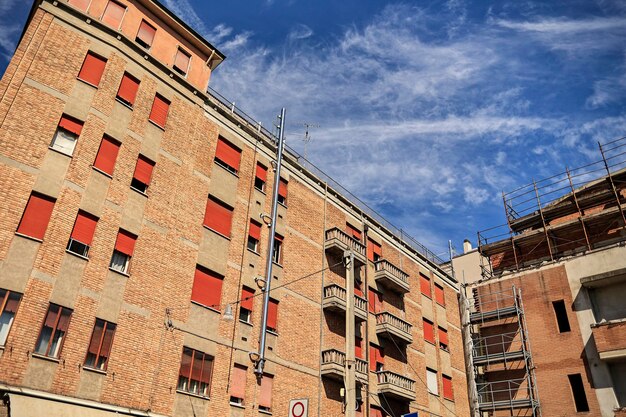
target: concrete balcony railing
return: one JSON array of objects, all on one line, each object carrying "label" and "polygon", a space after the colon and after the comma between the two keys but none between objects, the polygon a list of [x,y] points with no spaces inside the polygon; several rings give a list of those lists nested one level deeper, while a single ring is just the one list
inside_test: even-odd
[{"label": "concrete balcony railing", "polygon": [[597,324],[592,324],[591,327],[597,350],[601,359],[605,360],[609,359],[626,358],[626,319],[619,319]]},{"label": "concrete balcony railing", "polygon": [[378,381],[378,393],[383,394],[387,396],[394,397],[399,400],[412,401],[416,400],[415,385],[415,381],[403,376],[390,371],[382,371],[377,373]]},{"label": "concrete balcony railing", "polygon": [[364,245],[350,236],[339,228],[334,228],[326,230],[326,250],[338,256],[343,256],[344,252],[353,250],[355,259],[355,264],[362,265],[366,265],[366,250]]},{"label": "concrete balcony railing", "polygon": [[[343,381],[344,377],[346,356],[344,353],[334,349],[331,349],[322,351],[321,374],[337,380]],[[356,376],[357,380],[365,384],[367,383],[368,375],[368,369],[367,362],[356,357]]]},{"label": "concrete balcony railing", "polygon": [[404,320],[388,312],[376,313],[376,332],[380,337],[391,338],[401,343],[413,343],[412,330],[412,325]]},{"label": "concrete balcony railing", "polygon": [[409,280],[409,275],[388,261],[386,260],[380,260],[375,263],[375,274],[374,276],[375,280],[384,286],[396,292],[404,294],[410,291]]},{"label": "concrete balcony railing", "polygon": [[[347,290],[335,284],[332,284],[325,287],[324,289],[323,308],[332,311],[346,312],[346,304]],[[354,304],[355,308],[354,310],[356,318],[363,321],[367,320],[367,316],[368,312],[367,307],[367,301],[363,298],[355,294],[354,297]]]}]

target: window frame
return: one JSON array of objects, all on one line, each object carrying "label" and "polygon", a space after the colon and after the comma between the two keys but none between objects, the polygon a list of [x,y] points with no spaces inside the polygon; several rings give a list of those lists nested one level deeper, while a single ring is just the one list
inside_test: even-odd
[{"label": "window frame", "polygon": [[[236,176],[238,176],[241,164],[242,150],[221,136],[218,136],[218,142],[216,147],[216,151],[214,157],[214,163]],[[218,155],[218,150],[224,146],[238,152],[239,155],[238,160],[237,167],[230,165],[222,159],[227,159],[219,156]],[[223,145],[219,146],[221,142]]]},{"label": "window frame", "polygon": [[[436,370],[427,367],[426,370],[426,382],[427,392],[433,395],[439,396],[438,373]],[[433,386],[433,381],[434,383],[434,391],[431,390],[431,386]]]},{"label": "window frame", "polygon": [[[155,166],[156,166],[156,162],[148,158],[141,154],[138,155],[130,186],[131,189],[140,193],[140,194],[147,195],[147,191],[151,184]],[[138,168],[140,164],[140,160],[147,164],[151,166],[150,171],[150,175],[148,179],[147,183],[136,177]]]},{"label": "window frame", "polygon": [[[109,265],[109,269],[111,270],[128,276],[130,271],[131,261],[133,256],[134,250],[138,236],[131,233],[123,229],[119,229],[117,234],[114,248]],[[132,239],[133,241],[132,249],[130,254],[124,252],[118,249],[118,242],[120,238],[120,234],[125,237],[122,239]],[[120,269],[116,268],[114,262],[116,256],[124,261],[124,268]]]},{"label": "window frame", "polygon": [[[139,25],[136,36],[135,37],[135,42],[147,50],[150,51],[151,48],[154,41],[155,35],[156,37],[157,28],[151,24],[145,19],[141,19],[140,25]],[[139,36],[142,26],[144,23],[153,30],[152,40],[150,44],[148,44],[142,40]]]},{"label": "window frame", "polygon": [[[49,149],[53,150],[67,156],[72,157],[84,126],[84,122],[74,117],[64,114],[63,114],[60,119],[55,132],[49,145]],[[74,123],[80,126],[79,132],[74,132],[67,128],[62,126],[66,120],[70,123]],[[71,141],[71,150],[65,150],[60,144],[59,137],[66,141]]]},{"label": "window frame", "polygon": [[[54,359],[59,359],[68,332],[73,310],[53,303],[50,303],[40,329],[34,350],[33,349],[33,354]],[[44,329],[50,326],[46,326],[46,322],[48,317],[54,307],[58,307],[54,324],[54,328],[50,327],[52,330],[47,343],[46,348],[43,353],[40,351],[41,345],[43,342]],[[67,323],[67,330],[60,330],[58,326],[64,313],[68,316]],[[56,342],[54,354],[51,354],[50,350]],[[55,341],[58,332],[62,332],[57,341]]]},{"label": "window frame", "polygon": [[[93,168],[111,178],[112,178],[115,171],[115,167],[121,146],[121,142],[107,135],[103,135],[96,156],[92,165]],[[110,173],[105,169],[108,167],[97,166],[102,164],[102,161],[106,161],[106,159],[100,159],[101,151],[103,151],[103,144],[107,142],[112,145],[105,145],[105,149],[108,146],[112,146],[116,148],[115,156],[112,160],[112,168]],[[101,163],[97,165],[98,161]],[[109,151],[104,151],[105,153]]]},{"label": "window frame", "polygon": [[[88,259],[89,255],[89,251],[91,246],[99,218],[83,210],[79,210],[76,217],[74,224],[66,249],[66,251],[75,255]],[[94,221],[93,231],[89,240],[89,243],[83,242],[73,237],[77,224],[79,224],[79,220],[78,220],[81,215],[91,221]],[[77,251],[82,249],[82,253]]]},{"label": "window frame", "polygon": [[[6,293],[0,299],[0,346],[5,346],[11,331],[16,316],[19,310],[20,305],[23,297],[23,294],[5,289],[0,288],[0,293],[4,291]],[[11,312],[7,312],[6,308],[12,295],[17,295],[17,298],[15,311]],[[2,340],[3,326],[2,325],[6,319],[7,323],[4,327],[6,330],[4,332],[4,340]],[[7,319],[5,318],[12,314],[12,316]]]},{"label": "window frame", "polygon": [[[214,368],[214,356],[210,355],[198,350],[184,346],[181,358],[176,389],[177,392],[193,395],[205,398],[210,398],[212,380]],[[200,380],[196,380],[192,379],[195,359],[196,359],[196,354],[201,354],[202,367],[200,371]],[[187,376],[182,375],[183,367],[183,360],[186,350],[191,351],[191,360],[189,368],[189,372]],[[204,368],[207,363],[210,363],[210,373],[208,378],[208,382],[203,382],[202,378],[204,375]],[[181,378],[187,378],[187,388],[181,387]],[[198,381],[197,389],[192,388],[192,381]],[[206,387],[201,391],[201,384],[205,383]]]},{"label": "window frame", "polygon": [[[77,76],[77,79],[95,88],[99,88],[100,82],[102,81],[102,77],[108,61],[106,58],[90,50],[89,50],[85,56],[83,63],[79,72]],[[98,77],[97,84],[87,79],[89,77],[85,77],[85,74],[81,77],[89,56],[96,60],[98,60],[104,63],[101,71]]]},{"label": "window frame", "polygon": [[106,5],[103,10],[99,20],[106,24],[103,20],[108,7],[109,3],[114,3],[124,8],[124,12],[117,27],[112,26],[110,26],[115,28],[115,30],[119,31],[121,27],[127,12],[128,12],[128,8],[126,5],[119,1],[115,0],[108,0],[107,4]]},{"label": "window frame", "polygon": [[[267,192],[266,191],[267,179],[267,173],[268,169],[265,165],[258,161],[256,162],[255,175],[254,188],[263,193]],[[260,170],[265,172],[264,173],[265,179],[264,179],[259,176],[259,172]]]},{"label": "window frame", "polygon": [[[16,231],[17,234],[37,241],[42,242],[50,222],[52,213],[56,204],[56,199],[46,195],[32,191],[25,206]],[[36,210],[42,207],[40,203],[33,203],[35,204],[39,204],[35,209],[30,205],[33,198],[46,202],[46,216],[45,226],[42,231],[37,228],[36,230],[32,230],[32,223],[24,224],[24,220],[26,219],[32,222],[32,218],[29,216],[34,216],[39,220],[43,219],[38,213],[36,217],[32,212],[32,210]],[[29,232],[37,235],[35,236],[28,234]],[[42,226],[39,222],[36,226]],[[42,232],[40,236],[38,232]],[[49,207],[49,214],[47,211]],[[37,231],[38,233],[32,233]]]},{"label": "window frame", "polygon": [[[141,82],[139,79],[128,72],[124,72],[122,79],[120,80],[120,84],[116,93],[116,100],[132,110],[136,101],[138,92]],[[133,94],[132,101],[128,100],[125,98],[120,96],[120,92],[125,78],[127,78],[136,83],[136,88]]]},{"label": "window frame", "polygon": [[[174,56],[173,64],[172,65],[172,69],[178,74],[184,78],[186,78],[188,74],[191,67],[192,58],[192,54],[188,52],[179,45],[178,44],[177,50]],[[183,70],[183,69],[178,67],[176,62],[178,58],[179,54],[185,55],[188,59],[187,64],[187,68]]]},{"label": "window frame", "polygon": [[[83,367],[100,371],[106,372],[107,370],[116,330],[117,329],[117,325],[102,319],[96,318],[85,357],[83,363]],[[103,322],[102,333],[99,340],[97,352],[95,356],[93,365],[88,365],[87,362],[91,353],[89,349],[94,338],[98,322]],[[104,345],[103,345],[106,337],[106,333],[110,326],[112,329],[112,333],[107,350],[108,352],[106,358],[102,364],[102,366],[97,366],[100,362],[100,358],[105,355],[101,355]]]},{"label": "window frame", "polygon": [[[242,286],[240,307],[239,312],[239,321],[248,324],[252,325],[252,320],[253,302],[255,295],[255,291],[251,288],[246,286]],[[243,314],[247,317],[242,318]]]}]

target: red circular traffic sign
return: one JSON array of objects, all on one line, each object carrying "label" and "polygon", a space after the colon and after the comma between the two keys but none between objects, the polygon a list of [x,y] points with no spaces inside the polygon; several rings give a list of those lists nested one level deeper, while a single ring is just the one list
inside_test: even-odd
[{"label": "red circular traffic sign", "polygon": [[292,406],[291,412],[293,416],[294,417],[300,417],[304,416],[305,408],[302,402],[298,401]]}]

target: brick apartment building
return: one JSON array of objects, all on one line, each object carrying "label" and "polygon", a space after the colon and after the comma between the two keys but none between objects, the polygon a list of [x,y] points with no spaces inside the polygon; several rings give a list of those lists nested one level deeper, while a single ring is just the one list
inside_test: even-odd
[{"label": "brick apartment building", "polygon": [[[308,399],[308,416],[342,416],[347,342],[354,337],[359,400],[356,415],[377,417],[419,411],[420,416],[469,416],[469,407],[456,281],[446,274],[430,252],[374,214],[291,151],[286,153],[281,178],[274,178],[275,144],[270,134],[207,89],[210,74],[225,56],[155,0],[37,0],[33,7],[16,52],[0,83],[0,397],[0,416],[230,416],[287,415],[291,399]],[[273,284],[269,305],[267,362],[261,379],[256,377],[249,353],[258,351],[263,296],[256,277],[264,277],[269,228],[263,218],[271,212],[272,183],[280,181]],[[354,335],[346,334],[346,269],[342,263],[347,249],[355,255]],[[235,321],[222,317],[232,310]]]},{"label": "brick apartment building", "polygon": [[[602,159],[589,165],[550,177],[504,195],[508,225],[479,232],[478,252],[468,246],[465,254],[453,259],[455,272],[463,274],[467,282],[467,314],[463,319],[472,342],[469,371],[477,382],[470,389],[475,416],[596,416],[609,417],[626,415],[626,236],[624,211],[626,207],[626,160],[623,155],[626,137],[600,146]],[[476,276],[475,269],[481,267],[484,274]]]}]

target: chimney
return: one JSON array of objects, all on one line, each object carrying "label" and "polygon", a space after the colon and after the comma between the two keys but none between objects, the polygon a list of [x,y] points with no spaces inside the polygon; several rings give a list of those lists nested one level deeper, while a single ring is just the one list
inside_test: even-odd
[{"label": "chimney", "polygon": [[463,243],[463,249],[464,255],[472,250],[472,246],[471,242],[467,239],[465,239]]}]

